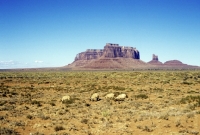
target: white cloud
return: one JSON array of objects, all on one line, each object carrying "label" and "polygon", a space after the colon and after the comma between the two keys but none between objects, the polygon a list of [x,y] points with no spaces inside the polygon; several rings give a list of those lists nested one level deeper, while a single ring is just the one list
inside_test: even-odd
[{"label": "white cloud", "polygon": [[8,61],[0,61],[0,65],[4,66],[3,65],[5,66],[8,65],[15,65],[19,63],[16,61],[10,60]]},{"label": "white cloud", "polygon": [[49,67],[48,63],[47,63],[42,60],[36,60],[32,62],[21,62],[13,60],[0,60],[0,69],[7,69],[22,68],[32,68],[45,67]]},{"label": "white cloud", "polygon": [[35,63],[43,63],[43,61],[39,60],[35,60]]},{"label": "white cloud", "polygon": [[6,61],[2,60],[4,61],[0,61],[0,69],[14,68],[16,68],[21,65],[21,63],[17,61],[10,60]]}]

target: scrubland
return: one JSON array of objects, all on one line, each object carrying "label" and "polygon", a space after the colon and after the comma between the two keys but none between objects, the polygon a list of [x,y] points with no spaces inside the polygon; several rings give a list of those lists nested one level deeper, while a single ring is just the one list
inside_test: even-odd
[{"label": "scrubland", "polygon": [[[175,135],[184,134],[198,135],[200,131],[200,71],[89,71],[71,71],[63,72],[55,71],[53,72],[0,72],[0,134],[3,135],[15,134],[28,135],[71,135],[75,134],[86,135],[126,135],[143,134],[162,135],[166,134]],[[105,99],[105,95],[109,93],[115,93],[115,95],[123,93],[129,95],[124,101],[115,101],[111,99]],[[91,95],[97,92],[100,94],[100,100],[96,102],[89,101]],[[65,102],[61,102],[62,96],[69,95],[71,99]]]}]

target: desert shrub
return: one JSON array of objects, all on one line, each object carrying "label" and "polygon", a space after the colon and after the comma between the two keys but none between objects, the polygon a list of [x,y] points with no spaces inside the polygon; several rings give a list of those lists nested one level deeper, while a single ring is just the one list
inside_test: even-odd
[{"label": "desert shrub", "polygon": [[80,99],[74,96],[69,99],[71,100],[66,100],[62,101],[63,104],[67,104],[66,105],[75,103],[76,100],[80,100]]},{"label": "desert shrub", "polygon": [[137,126],[138,129],[142,129],[142,126],[140,125]]},{"label": "desert shrub", "polygon": [[13,95],[18,95],[18,93],[14,91],[11,91],[10,94]]},{"label": "desert shrub", "polygon": [[183,134],[187,134],[188,132],[188,130],[182,129],[183,130],[179,130],[179,133]]},{"label": "desert shrub", "polygon": [[188,117],[186,118],[190,118],[194,117],[194,113],[192,112],[190,114],[189,112],[186,116]]},{"label": "desert shrub", "polygon": [[20,134],[15,131],[16,130],[6,128],[4,127],[0,127],[0,135],[18,135]]},{"label": "desert shrub", "polygon": [[108,87],[105,86],[102,88],[107,89],[120,90],[125,90],[125,87],[119,86],[106,86]]},{"label": "desert shrub", "polygon": [[52,100],[49,104],[52,106],[55,106],[55,104]]},{"label": "desert shrub", "polygon": [[36,105],[35,104],[39,107],[42,106],[41,102],[36,100],[32,100],[31,103],[32,105]]},{"label": "desert shrub", "polygon": [[180,101],[181,104],[191,103],[192,102],[196,102],[194,106],[196,107],[200,107],[200,96],[195,96],[189,95],[191,96],[188,96],[184,98],[183,97]]},{"label": "desert shrub", "polygon": [[180,101],[181,104],[186,104],[187,103],[187,99],[186,98],[182,98]]},{"label": "desert shrub", "polygon": [[33,118],[33,116],[29,114],[29,115],[26,116],[26,118],[31,119]]},{"label": "desert shrub", "polygon": [[8,102],[6,101],[0,101],[0,106],[2,106]]},{"label": "desert shrub", "polygon": [[3,111],[10,111],[14,109],[15,107],[16,106],[9,105],[8,106],[4,106],[4,107],[0,109]]},{"label": "desert shrub", "polygon": [[165,113],[161,114],[162,115],[158,118],[161,119],[168,120],[169,118],[169,114],[168,113]]},{"label": "desert shrub", "polygon": [[180,119],[179,119],[175,122],[175,126],[178,127],[181,125]]},{"label": "desert shrub", "polygon": [[196,91],[192,90],[190,91],[186,92],[188,93],[196,93]]},{"label": "desert shrub", "polygon": [[17,126],[25,126],[25,122],[21,121],[18,121],[14,123],[16,127]]},{"label": "desert shrub", "polygon": [[0,120],[2,120],[6,118],[4,116],[0,116]]},{"label": "desert shrub", "polygon": [[69,99],[71,100],[66,100],[62,101],[62,103],[68,105],[66,104],[71,104],[75,102],[75,100],[73,99]]},{"label": "desert shrub", "polygon": [[37,133],[32,133],[32,135],[45,135],[43,133],[35,132]]},{"label": "desert shrub", "polygon": [[139,98],[143,99],[147,99],[149,97],[145,94],[138,94],[140,95],[135,95],[136,100],[137,99]]},{"label": "desert shrub", "polygon": [[87,124],[88,123],[88,119],[83,119],[82,118],[81,123]]},{"label": "desert shrub", "polygon": [[6,93],[5,91],[2,95],[2,97],[7,97]]},{"label": "desert shrub", "polygon": [[9,104],[12,105],[17,103],[14,101],[10,101]]},{"label": "desert shrub", "polygon": [[41,116],[42,121],[43,120],[47,120],[51,118],[48,116],[43,115],[44,116]]},{"label": "desert shrub", "polygon": [[154,129],[147,127],[149,126],[144,126],[143,131],[152,132],[153,130]]},{"label": "desert shrub", "polygon": [[125,90],[125,88],[120,86],[117,86],[116,89],[119,90]]},{"label": "desert shrub", "polygon": [[65,113],[69,111],[67,109],[63,109],[59,111],[58,112],[59,115],[62,115],[67,114]]},{"label": "desert shrub", "polygon": [[54,129],[56,132],[61,130],[65,130],[66,129],[62,126],[56,126]]},{"label": "desert shrub", "polygon": [[163,92],[165,90],[161,88],[154,88],[153,91],[156,92]]},{"label": "desert shrub", "polygon": [[85,106],[88,107],[91,105],[89,103],[85,103]]},{"label": "desert shrub", "polygon": [[182,84],[190,85],[193,84],[192,82],[184,81],[183,80]]}]

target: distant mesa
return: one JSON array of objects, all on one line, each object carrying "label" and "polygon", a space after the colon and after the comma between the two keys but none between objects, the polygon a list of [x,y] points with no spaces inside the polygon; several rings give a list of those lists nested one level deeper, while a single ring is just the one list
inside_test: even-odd
[{"label": "distant mesa", "polygon": [[148,62],[149,64],[156,65],[163,65],[163,63],[158,60],[158,56],[154,54],[152,56],[152,60]]},{"label": "distant mesa", "polygon": [[172,67],[177,68],[175,67],[189,68],[198,68],[198,66],[194,66],[182,63],[181,61],[177,60],[171,60],[167,61],[163,64],[168,67]]},{"label": "distant mesa", "polygon": [[135,69],[133,68],[142,69],[175,69],[181,69],[200,68],[197,66],[192,66],[185,64],[184,65],[181,61],[175,60],[166,61],[163,65],[163,63],[159,61],[158,56],[154,54],[152,56],[152,60],[148,62],[147,63],[141,60],[140,59],[140,53],[135,47],[125,46],[120,46],[119,44],[107,43],[106,44],[103,49],[88,49],[85,51],[77,54],[74,60],[75,61],[71,63],[64,67],[74,69],[125,69]]},{"label": "distant mesa", "polygon": [[117,44],[107,43],[104,47],[104,49],[88,49],[84,52],[79,53],[75,58],[75,61],[80,60],[89,60],[101,58],[116,58],[118,57],[127,58],[140,59],[140,55],[138,50],[136,48],[130,47],[120,46]]},{"label": "distant mesa", "polygon": [[180,69],[183,68],[184,69],[191,68],[195,68],[199,66],[193,66],[185,64],[178,60],[171,60],[164,62],[164,64],[158,60],[158,56],[154,54],[153,53],[152,60],[148,62],[148,64],[155,65],[160,68],[170,68],[174,69],[172,68],[178,69],[176,68]]},{"label": "distant mesa", "polygon": [[186,65],[188,64],[183,64],[181,61],[177,60],[171,60],[167,61],[163,64],[166,65],[170,65],[177,66],[182,65]]},{"label": "distant mesa", "polygon": [[140,53],[135,47],[123,46],[119,46],[119,44],[107,43],[106,44],[104,47],[104,49],[88,49],[85,51],[77,54],[75,58],[74,62],[67,66],[67,67],[72,68],[84,68],[101,69],[105,69],[122,68],[132,68],[136,66],[138,66],[145,65],[146,63],[140,60]]}]

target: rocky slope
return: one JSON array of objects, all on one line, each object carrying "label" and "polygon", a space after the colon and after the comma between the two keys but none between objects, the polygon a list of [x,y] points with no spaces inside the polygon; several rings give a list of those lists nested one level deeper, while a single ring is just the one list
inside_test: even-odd
[{"label": "rocky slope", "polygon": [[187,66],[187,64],[183,64],[181,61],[177,60],[168,60],[170,61],[166,61],[164,64],[164,65],[169,66]]},{"label": "rocky slope", "polygon": [[181,69],[200,68],[197,66],[193,66],[185,64],[177,60],[173,60],[167,61],[163,64],[164,63],[160,62],[157,55],[153,54],[152,59],[151,61],[147,62],[147,63],[141,60],[140,59],[140,53],[136,48],[132,47],[119,46],[119,44],[117,44],[107,43],[104,47],[104,49],[89,49],[76,55],[74,62],[64,67],[75,69],[131,69],[135,68],[148,69],[153,69],[157,68],[162,69]]},{"label": "rocky slope", "polygon": [[69,68],[79,68],[96,69],[127,69],[138,68],[142,68],[146,67],[147,64],[144,62],[140,60],[136,59],[128,58],[123,58],[119,57],[117,58],[104,58],[89,60],[81,60],[75,61],[67,66]]},{"label": "rocky slope", "polygon": [[196,66],[185,64],[178,60],[168,60],[170,61],[166,61],[164,64],[165,67],[178,68],[190,69],[191,68],[198,68],[200,67]]}]

